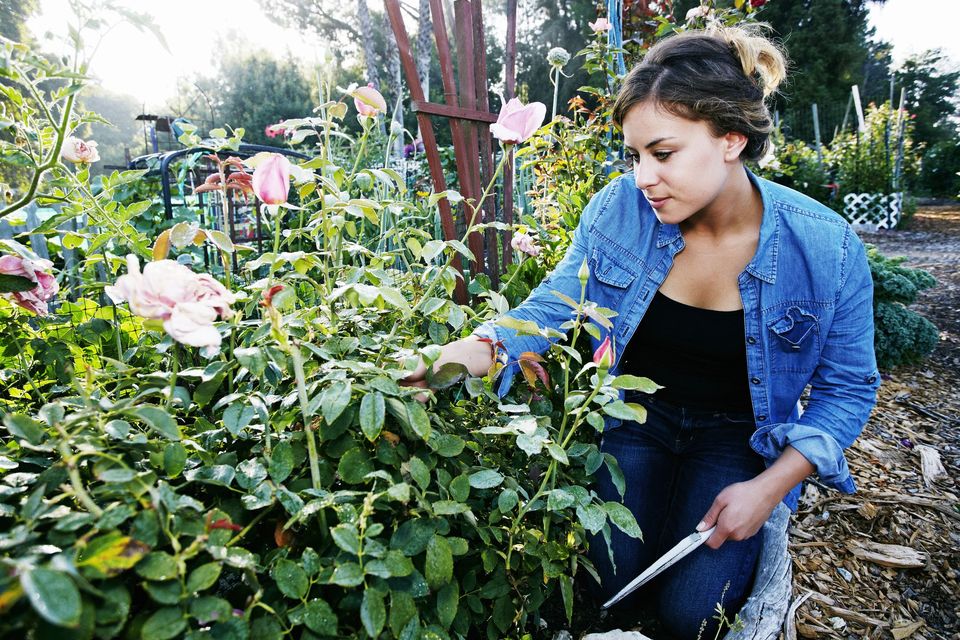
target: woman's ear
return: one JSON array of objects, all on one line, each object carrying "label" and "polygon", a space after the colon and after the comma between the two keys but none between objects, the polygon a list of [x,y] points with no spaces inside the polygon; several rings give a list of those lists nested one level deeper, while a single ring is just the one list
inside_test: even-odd
[{"label": "woman's ear", "polygon": [[744,134],[737,132],[728,132],[723,136],[724,146],[724,157],[726,161],[739,161],[741,154],[747,143],[747,138]]}]

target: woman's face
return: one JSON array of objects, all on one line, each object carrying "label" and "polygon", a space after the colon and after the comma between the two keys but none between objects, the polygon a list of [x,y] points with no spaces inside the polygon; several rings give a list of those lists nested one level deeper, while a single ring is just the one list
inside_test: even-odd
[{"label": "woman's face", "polygon": [[711,207],[731,184],[730,178],[736,171],[743,172],[739,156],[746,143],[746,137],[738,133],[729,133],[721,137],[714,136],[706,122],[691,120],[674,115],[652,103],[640,103],[627,112],[622,124],[627,159],[633,168],[636,185],[644,194],[660,221],[667,224],[680,224],[696,214],[709,211]]}]

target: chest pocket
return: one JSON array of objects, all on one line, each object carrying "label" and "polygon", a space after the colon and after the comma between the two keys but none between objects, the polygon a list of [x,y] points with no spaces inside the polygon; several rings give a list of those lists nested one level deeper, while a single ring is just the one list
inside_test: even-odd
[{"label": "chest pocket", "polygon": [[820,350],[820,325],[818,317],[811,311],[798,306],[790,306],[783,315],[768,323],[770,344],[771,371],[812,372],[818,362]]},{"label": "chest pocket", "polygon": [[620,305],[627,290],[637,277],[636,273],[625,266],[619,261],[596,247],[592,253],[588,262],[592,277],[588,284],[587,299],[599,305],[615,309]]}]

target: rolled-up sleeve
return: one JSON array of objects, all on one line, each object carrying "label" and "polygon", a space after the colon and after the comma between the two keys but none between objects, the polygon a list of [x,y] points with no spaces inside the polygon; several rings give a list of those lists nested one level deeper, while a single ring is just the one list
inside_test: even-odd
[{"label": "rolled-up sleeve", "polygon": [[756,429],[751,439],[752,448],[769,461],[774,461],[788,445],[800,452],[816,469],[816,473],[823,484],[845,493],[853,493],[856,488],[843,452],[860,435],[876,402],[876,392],[880,384],[874,348],[873,284],[863,244],[848,227],[845,238],[846,250],[835,306],[836,310],[821,353],[820,361],[810,381],[810,397],[802,416],[795,422],[769,424]]}]

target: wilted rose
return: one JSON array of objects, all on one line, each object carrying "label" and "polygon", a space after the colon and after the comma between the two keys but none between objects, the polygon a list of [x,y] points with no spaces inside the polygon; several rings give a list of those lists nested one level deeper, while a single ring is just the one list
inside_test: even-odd
[{"label": "wilted rose", "polygon": [[257,163],[252,180],[252,187],[258,198],[266,204],[281,204],[287,201],[290,184],[291,166],[289,160],[281,154],[273,153],[267,155]]},{"label": "wilted rose", "polygon": [[514,250],[531,256],[535,256],[539,255],[541,249],[532,237],[524,233],[515,233],[511,239],[511,246]]},{"label": "wilted rose", "polygon": [[27,279],[37,285],[29,290],[9,292],[3,295],[19,306],[40,315],[46,315],[48,311],[47,303],[58,292],[59,288],[55,278],[50,272],[53,266],[52,262],[44,259],[32,260],[13,255],[5,255],[0,258],[0,274],[16,276]]},{"label": "wilted rose", "polygon": [[229,318],[233,313],[230,307],[236,300],[234,295],[208,274],[196,274],[184,265],[172,260],[161,260],[147,263],[141,274],[137,257],[130,254],[127,258],[128,274],[120,277],[114,285],[104,288],[107,295],[115,302],[128,302],[131,312],[146,319],[161,320],[164,328],[176,342],[198,347],[220,346],[221,338],[213,323],[218,318]]},{"label": "wilted rose", "polygon": [[69,162],[87,164],[101,160],[97,149],[97,143],[94,141],[86,141],[69,135],[64,141],[61,151],[61,158]]},{"label": "wilted rose", "polygon": [[711,13],[711,9],[706,5],[700,5],[690,9],[686,15],[686,21],[691,22],[699,18],[704,17],[708,17]]},{"label": "wilted rose", "polygon": [[384,98],[381,93],[374,88],[373,83],[369,83],[367,86],[354,89],[350,94],[354,99],[354,103],[357,110],[362,116],[374,117],[387,111],[387,106]]},{"label": "wilted rose", "polygon": [[541,124],[546,114],[546,107],[543,103],[534,102],[524,106],[518,98],[513,98],[502,108],[496,123],[490,126],[490,133],[503,142],[510,144],[519,144],[529,139]]},{"label": "wilted rose", "polygon": [[588,24],[594,33],[598,33],[603,32],[610,30],[612,26],[610,22],[605,18],[600,18],[593,22],[588,22]]}]

